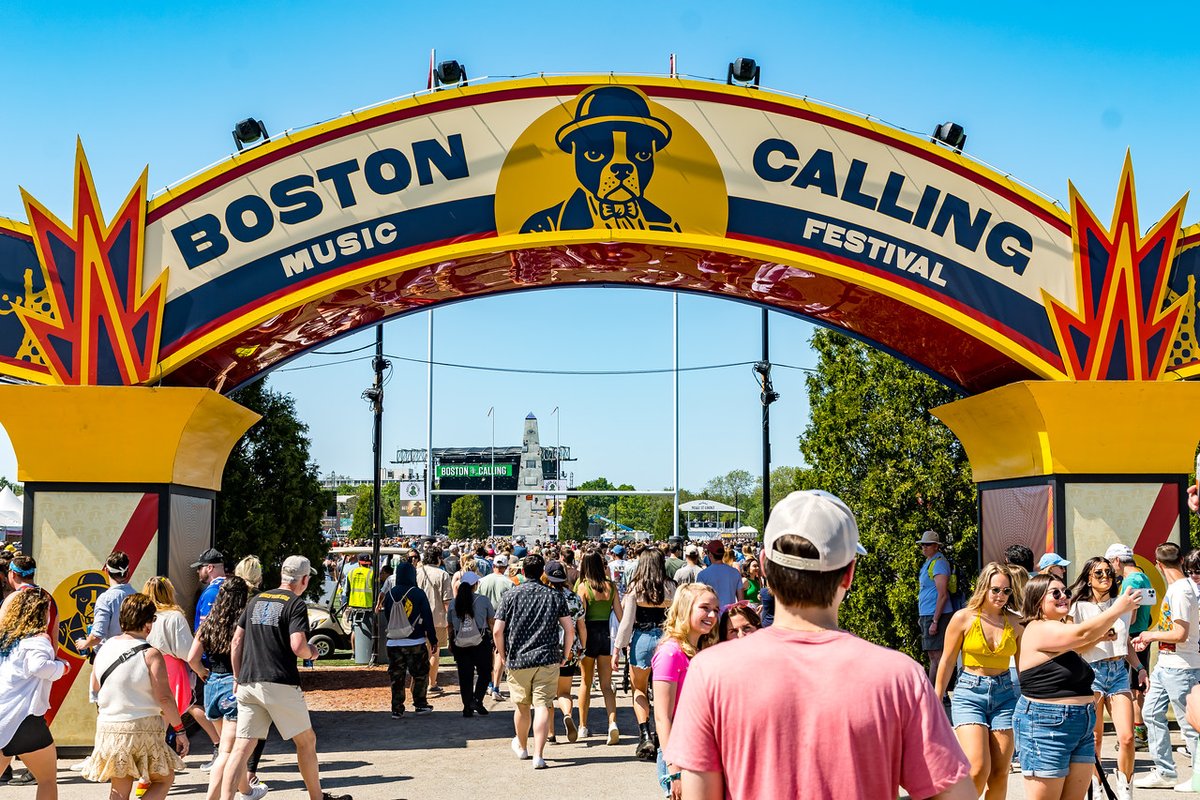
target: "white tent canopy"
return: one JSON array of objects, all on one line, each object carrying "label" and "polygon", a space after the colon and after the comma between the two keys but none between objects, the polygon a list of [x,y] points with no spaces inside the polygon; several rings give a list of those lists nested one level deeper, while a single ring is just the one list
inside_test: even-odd
[{"label": "white tent canopy", "polygon": [[679,506],[679,510],[686,512],[723,512],[734,513],[739,511],[738,508],[715,501],[709,500],[701,499],[683,503]]},{"label": "white tent canopy", "polygon": [[9,529],[21,529],[23,522],[23,513],[24,507],[23,500],[19,497],[8,487],[4,487],[0,492],[0,528]]}]

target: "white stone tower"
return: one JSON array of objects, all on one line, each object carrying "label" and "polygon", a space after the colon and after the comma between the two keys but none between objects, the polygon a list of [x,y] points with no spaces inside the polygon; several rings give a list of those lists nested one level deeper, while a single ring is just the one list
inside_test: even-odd
[{"label": "white stone tower", "polygon": [[[531,411],[525,419],[522,443],[524,447],[519,467],[517,492],[532,491],[540,491],[543,487],[543,477],[542,460],[536,416]],[[518,494],[516,499],[513,529],[513,537],[525,537],[527,543],[532,544],[535,539],[545,539],[548,531],[546,509],[544,497],[540,495]]]}]

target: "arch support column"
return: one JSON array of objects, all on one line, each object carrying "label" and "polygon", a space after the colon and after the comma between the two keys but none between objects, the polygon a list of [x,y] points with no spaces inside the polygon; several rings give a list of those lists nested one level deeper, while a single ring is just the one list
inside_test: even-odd
[{"label": "arch support column", "polygon": [[119,549],[129,554],[135,588],[154,575],[169,575],[185,608],[192,607],[198,580],[190,565],[199,552],[211,545],[214,532],[214,504],[226,460],[236,442],[259,416],[209,389],[128,387],[0,385],[0,420],[11,438],[18,461],[18,480],[25,484],[23,549],[38,561],[37,583],[54,594],[59,616],[58,653],[71,666],[67,674],[53,685],[51,713],[55,738],[62,745],[91,745],[94,732],[94,708],[87,702],[90,665],[72,644],[91,624],[95,599],[108,585],[99,568],[111,551]]},{"label": "arch support column", "polygon": [[1051,549],[1073,562],[1067,577],[1074,578],[1081,561],[1100,554],[1113,542],[1129,543],[1145,571],[1158,581],[1153,565],[1154,548],[1163,541],[1187,541],[1186,486],[1194,480],[1195,450],[1200,437],[1200,383],[1178,382],[1091,381],[1087,382],[1030,381],[1012,384],[936,408],[933,413],[950,427],[965,447],[979,491],[982,560],[1003,560],[1004,549],[1013,544],[1025,544],[1034,551],[1035,559]]}]

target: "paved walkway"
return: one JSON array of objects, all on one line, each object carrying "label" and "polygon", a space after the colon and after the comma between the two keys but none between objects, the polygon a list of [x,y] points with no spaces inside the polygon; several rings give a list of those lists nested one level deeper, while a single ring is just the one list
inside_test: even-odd
[{"label": "paved walkway", "polygon": [[[487,700],[494,712],[486,717],[462,718],[456,692],[433,700],[434,714],[393,721],[385,711],[313,711],[324,789],[352,794],[356,800],[433,800],[492,787],[491,796],[560,800],[593,800],[597,797],[648,800],[659,798],[654,765],[632,759],[637,732],[628,696],[618,693],[619,722],[625,735],[619,745],[608,747],[601,735],[567,744],[559,722],[562,743],[547,745],[548,770],[534,771],[530,761],[517,761],[509,746],[512,732],[512,704]],[[291,746],[271,738],[258,774],[272,788],[267,800],[306,800]],[[105,796],[105,789],[66,769],[73,759],[60,758],[59,788],[61,800],[94,800]],[[206,745],[186,760],[191,768],[178,776],[170,796],[204,797],[208,776],[196,767],[209,756]],[[0,796],[17,800],[34,800],[35,787],[0,787]],[[1162,800],[1185,796],[1169,790],[1136,790],[1136,800]],[[1020,772],[1011,774],[1008,798],[1022,800],[1026,797]],[[603,706],[598,693],[591,714],[597,731],[602,727]],[[1137,753],[1136,773],[1147,771],[1151,764],[1144,750]],[[1113,768],[1114,737],[1106,737],[1106,767]],[[1176,754],[1181,780],[1191,776],[1184,757]],[[804,746],[801,733],[795,746]]]}]

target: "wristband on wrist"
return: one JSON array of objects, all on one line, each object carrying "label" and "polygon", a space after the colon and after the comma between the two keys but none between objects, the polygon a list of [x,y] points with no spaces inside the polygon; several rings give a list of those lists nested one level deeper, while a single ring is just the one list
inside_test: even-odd
[{"label": "wristband on wrist", "polygon": [[185,733],[185,727],[181,724],[177,726],[172,726],[172,728],[176,734]]}]

